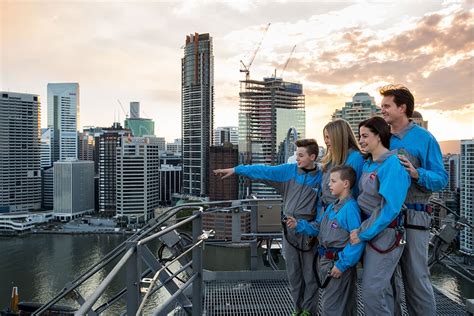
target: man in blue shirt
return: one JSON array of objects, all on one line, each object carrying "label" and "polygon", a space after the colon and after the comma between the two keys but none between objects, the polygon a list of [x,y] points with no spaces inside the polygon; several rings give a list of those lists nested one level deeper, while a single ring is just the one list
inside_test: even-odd
[{"label": "man in blue shirt", "polygon": [[436,315],[436,309],[432,286],[430,280],[430,274],[427,263],[428,256],[429,231],[431,224],[431,208],[429,204],[429,199],[432,192],[442,190],[448,182],[448,176],[443,166],[442,157],[439,145],[434,136],[425,129],[415,124],[411,119],[414,109],[414,98],[411,92],[405,87],[401,85],[389,85],[379,90],[383,98],[381,103],[383,119],[391,126],[390,150],[398,150],[398,158],[410,175],[411,183],[405,202],[407,209],[405,224],[406,230],[406,245],[400,261],[401,272],[403,276],[408,311],[410,315]]}]

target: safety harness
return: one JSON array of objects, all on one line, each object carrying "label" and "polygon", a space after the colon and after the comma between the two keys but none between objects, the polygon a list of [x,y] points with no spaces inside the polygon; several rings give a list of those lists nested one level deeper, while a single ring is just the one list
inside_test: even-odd
[{"label": "safety harness", "polygon": [[331,270],[332,268],[329,269],[324,280],[324,282],[321,282],[317,269],[319,257],[324,257],[335,262],[339,259],[339,255],[338,254],[344,249],[342,248],[338,248],[334,247],[326,248],[318,245],[317,252],[315,252],[315,263],[313,266],[313,272],[314,274],[319,288],[326,288],[332,278],[330,274],[331,274]]},{"label": "safety harness", "polygon": [[[385,254],[390,252],[399,246],[403,238],[405,228],[403,224],[404,224],[405,210],[406,209],[403,205],[399,215],[386,227],[389,228],[395,229],[396,233],[395,240],[392,245],[385,249],[381,249],[375,245],[372,241],[368,241],[369,246],[377,252],[381,254]],[[377,173],[379,165],[375,170],[371,172],[370,177],[377,178]],[[361,212],[362,221],[368,219],[371,215],[367,216],[364,212]]]}]

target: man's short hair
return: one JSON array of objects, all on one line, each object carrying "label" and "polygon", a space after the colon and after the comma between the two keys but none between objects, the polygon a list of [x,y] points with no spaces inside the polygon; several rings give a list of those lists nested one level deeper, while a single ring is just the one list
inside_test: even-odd
[{"label": "man's short hair", "polygon": [[316,158],[318,157],[319,151],[319,147],[316,140],[314,139],[300,139],[295,142],[295,145],[298,147],[305,147],[308,154],[309,155],[315,154]]},{"label": "man's short hair", "polygon": [[345,181],[349,181],[350,187],[351,188],[355,185],[356,179],[356,173],[354,169],[350,166],[344,165],[340,165],[342,166],[337,166],[332,168],[330,171],[331,174],[337,172],[339,173],[341,180]]},{"label": "man's short hair", "polygon": [[400,84],[390,84],[392,85],[387,85],[379,89],[379,91],[382,96],[393,96],[395,104],[399,107],[403,104],[407,105],[406,106],[406,114],[408,118],[412,117],[414,110],[414,95],[410,92],[408,88]]}]

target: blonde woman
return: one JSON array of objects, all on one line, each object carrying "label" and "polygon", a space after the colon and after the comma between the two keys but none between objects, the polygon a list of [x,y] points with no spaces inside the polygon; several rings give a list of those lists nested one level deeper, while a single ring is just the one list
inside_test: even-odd
[{"label": "blonde woman", "polygon": [[[364,162],[364,158],[360,152],[360,148],[353,132],[348,122],[342,119],[337,119],[329,123],[323,128],[324,139],[327,149],[326,155],[321,160],[323,173],[322,186],[322,193],[321,200],[324,207],[336,201],[336,197],[330,192],[329,185],[330,169],[337,166],[347,165],[352,167],[356,173],[356,182],[357,184],[362,173],[362,169]],[[357,185],[352,190],[352,194],[355,199],[357,199],[358,191]]]}]

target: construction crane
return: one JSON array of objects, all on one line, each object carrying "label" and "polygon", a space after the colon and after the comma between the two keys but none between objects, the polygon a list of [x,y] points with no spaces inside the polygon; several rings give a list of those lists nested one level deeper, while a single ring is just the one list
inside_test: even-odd
[{"label": "construction crane", "polygon": [[283,74],[292,56],[292,55],[294,52],[296,48],[296,45],[294,45],[291,51],[287,60],[282,69],[280,76],[280,78],[283,78]]},{"label": "construction crane", "polygon": [[250,60],[247,65],[241,60],[240,61],[242,67],[240,70],[240,72],[244,72],[245,74],[245,79],[247,82],[250,78],[250,73],[249,75],[250,68],[259,50],[262,43],[269,28],[271,24],[272,23],[268,23],[264,30],[262,37],[251,57]]},{"label": "construction crane", "polygon": [[120,100],[118,98],[117,101],[119,104],[122,110],[126,117],[127,118],[128,118],[128,114],[125,110]]}]

